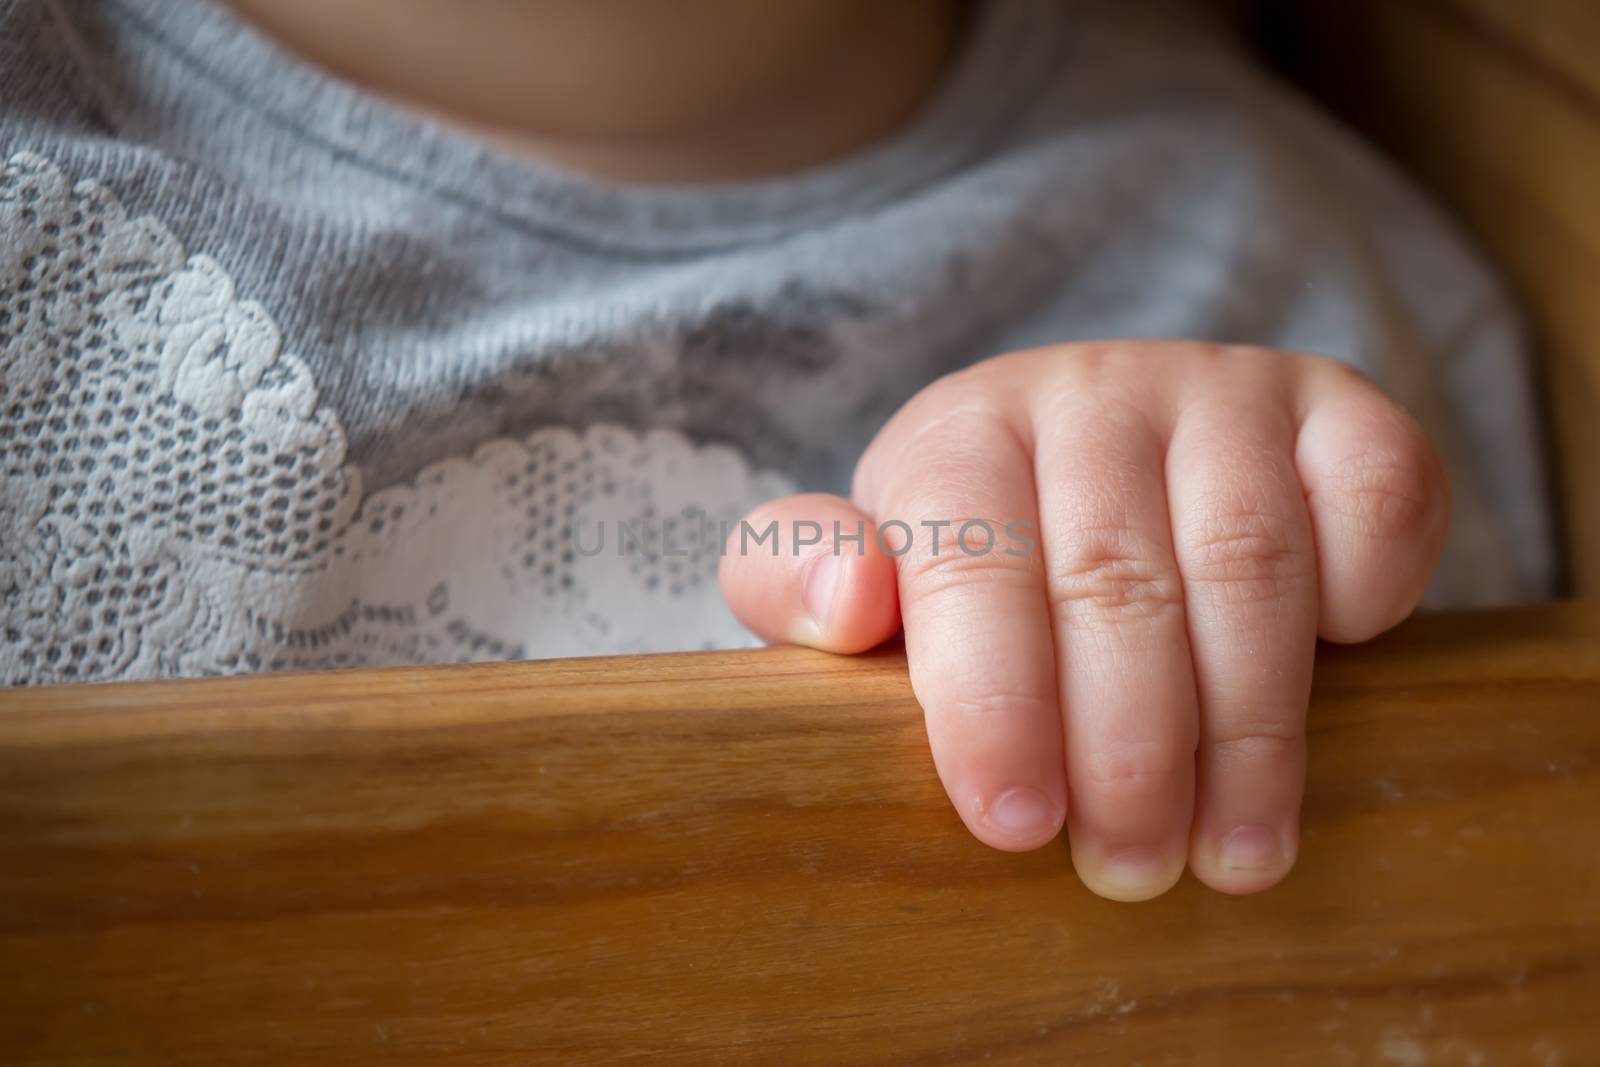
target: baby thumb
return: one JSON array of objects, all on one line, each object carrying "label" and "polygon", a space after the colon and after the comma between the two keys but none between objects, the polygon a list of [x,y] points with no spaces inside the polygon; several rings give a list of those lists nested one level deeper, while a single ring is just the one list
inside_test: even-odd
[{"label": "baby thumb", "polygon": [[748,628],[767,641],[800,644],[832,652],[852,653],[866,650],[892,637],[900,628],[895,561],[881,550],[871,518],[843,498],[822,494],[805,494],[778,499],[759,506],[730,532],[720,564],[720,586],[732,613]]}]

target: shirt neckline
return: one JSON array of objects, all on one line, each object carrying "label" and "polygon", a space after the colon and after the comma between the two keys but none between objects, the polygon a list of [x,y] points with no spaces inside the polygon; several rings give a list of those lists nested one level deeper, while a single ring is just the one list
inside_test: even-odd
[{"label": "shirt neckline", "polygon": [[[502,148],[387,101],[301,60],[212,0],[105,0],[112,17],[151,46],[175,52],[187,72],[265,118],[262,141],[298,136],[379,171],[431,189],[455,201],[592,246],[650,253],[686,252],[769,241],[890,202],[966,165],[999,137],[1056,67],[1064,18],[1059,0],[985,0],[973,11],[965,40],[933,95],[906,124],[883,140],[829,163],[780,177],[682,186],[629,184],[580,175]],[[281,144],[262,143],[259,151],[281,151]]]}]

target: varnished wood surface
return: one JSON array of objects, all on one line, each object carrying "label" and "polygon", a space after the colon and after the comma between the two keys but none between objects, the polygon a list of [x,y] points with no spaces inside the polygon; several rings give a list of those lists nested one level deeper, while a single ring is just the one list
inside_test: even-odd
[{"label": "varnished wood surface", "polygon": [[1586,596],[1600,595],[1600,250],[1600,2],[1579,0],[1259,0],[1272,29],[1268,35],[1284,66],[1413,171],[1457,216],[1507,272],[1537,331],[1574,589]]},{"label": "varnished wood surface", "polygon": [[1311,771],[1301,863],[1282,887],[1255,898],[1224,898],[1187,879],[1167,897],[1140,906],[1099,901],[1076,883],[1064,843],[1019,857],[972,842],[942,797],[897,652],[848,659],[795,650],[0,692],[0,1061],[9,1064],[1114,1064],[1600,1064],[1600,605],[1423,619],[1366,648],[1323,650],[1311,720]]}]

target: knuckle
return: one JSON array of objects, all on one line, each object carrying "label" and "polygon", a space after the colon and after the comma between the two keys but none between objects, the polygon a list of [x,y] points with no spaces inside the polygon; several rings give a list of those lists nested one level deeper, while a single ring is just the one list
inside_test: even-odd
[{"label": "knuckle", "polygon": [[1174,781],[1192,774],[1196,746],[1191,738],[1186,750],[1181,744],[1151,741],[1124,742],[1096,751],[1082,753],[1079,769],[1083,783],[1100,791],[1136,793],[1164,787]]},{"label": "knuckle", "polygon": [[1185,555],[1185,579],[1188,584],[1221,590],[1235,604],[1278,598],[1308,574],[1306,554],[1295,549],[1287,520],[1259,508],[1228,508],[1208,514],[1198,527]]},{"label": "knuckle", "polygon": [[[1031,446],[1025,429],[1004,397],[970,367],[929,384],[898,411],[874,438],[855,465],[851,493],[856,500],[880,501],[887,497],[917,496],[919,487],[930,488],[927,472],[938,471],[937,485],[946,486],[966,480],[981,488],[989,481],[994,454],[1030,454]],[[902,510],[915,501],[901,501]]]},{"label": "knuckle", "polygon": [[1234,369],[1245,367],[1252,371],[1279,367],[1283,360],[1283,353],[1279,350],[1256,344],[1207,341],[1192,342],[1192,356],[1197,362]]},{"label": "knuckle", "polygon": [[1054,699],[1043,694],[1016,690],[986,688],[959,691],[948,696],[944,703],[946,710],[962,718],[989,720],[997,718],[1045,721],[1056,714]]},{"label": "knuckle", "polygon": [[1292,354],[1303,376],[1356,387],[1359,392],[1379,392],[1369,376],[1355,365],[1343,359],[1318,353],[1297,351]]},{"label": "knuckle", "polygon": [[1032,584],[1037,581],[1023,557],[1012,556],[1003,551],[990,550],[979,552],[968,551],[956,544],[956,531],[963,523],[955,519],[943,540],[940,551],[935,555],[930,544],[919,541],[900,558],[901,576],[906,588],[915,596],[935,596],[956,590],[1005,583]]},{"label": "knuckle", "polygon": [[1226,766],[1236,765],[1242,768],[1279,763],[1296,758],[1304,743],[1304,716],[1283,716],[1261,715],[1209,724],[1202,742],[1211,754],[1211,761]]},{"label": "knuckle", "polygon": [[934,423],[974,420],[998,420],[1004,418],[1005,403],[994,360],[988,360],[947,373],[924,386],[903,409],[924,421]]},{"label": "knuckle", "polygon": [[1411,540],[1424,534],[1434,523],[1441,497],[1441,475],[1430,445],[1416,434],[1406,441],[1384,448],[1368,449],[1345,458],[1334,465],[1328,475],[1326,504],[1361,536],[1384,542]]},{"label": "knuckle", "polygon": [[1116,625],[1142,620],[1183,607],[1182,582],[1174,565],[1158,562],[1163,554],[1145,540],[1123,529],[1080,534],[1051,571],[1049,585],[1052,611],[1058,623],[1081,627]]}]

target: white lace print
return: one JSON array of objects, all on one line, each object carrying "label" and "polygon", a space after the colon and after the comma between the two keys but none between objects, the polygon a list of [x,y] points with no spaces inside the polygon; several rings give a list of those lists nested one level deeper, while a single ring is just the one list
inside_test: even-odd
[{"label": "white lace print", "polygon": [[[612,426],[543,430],[524,440],[498,439],[423,471],[410,485],[362,497],[359,471],[347,462],[344,431],[261,304],[239,298],[224,268],[203,255],[189,256],[163,225],[128,216],[117,199],[92,181],[72,183],[44,158],[19,154],[0,171],[0,683],[10,684],[734,646],[753,641],[722,604],[716,583],[715,538],[695,534],[792,487],[780,476],[754,471],[733,451],[660,430],[641,435]],[[661,541],[618,554],[618,522],[645,531],[676,520],[684,557],[664,552]],[[575,552],[566,534],[574,523],[590,549],[603,528],[608,540],[599,553]]]}]

